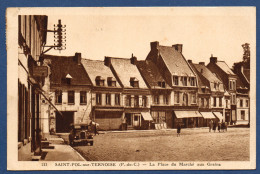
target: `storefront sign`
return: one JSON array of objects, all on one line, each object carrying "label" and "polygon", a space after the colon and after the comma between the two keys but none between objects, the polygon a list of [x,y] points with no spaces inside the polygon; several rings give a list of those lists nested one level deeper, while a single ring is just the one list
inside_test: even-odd
[{"label": "storefront sign", "polygon": [[37,66],[33,68],[33,76],[38,77],[47,77],[48,73],[48,67],[46,66]]}]

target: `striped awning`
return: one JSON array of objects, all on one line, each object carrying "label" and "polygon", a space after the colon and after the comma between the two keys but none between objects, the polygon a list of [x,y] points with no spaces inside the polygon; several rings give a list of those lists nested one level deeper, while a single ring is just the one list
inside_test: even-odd
[{"label": "striped awning", "polygon": [[223,115],[219,112],[213,112],[214,114],[220,121],[223,120]]}]

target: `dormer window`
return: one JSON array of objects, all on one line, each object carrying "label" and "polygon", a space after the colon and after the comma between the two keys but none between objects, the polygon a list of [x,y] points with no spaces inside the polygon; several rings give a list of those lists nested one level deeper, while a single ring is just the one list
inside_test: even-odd
[{"label": "dormer window", "polygon": [[108,77],[107,80],[108,86],[115,87],[116,87],[116,80],[112,77]]},{"label": "dormer window", "polygon": [[131,77],[130,80],[130,85],[133,87],[138,88],[139,86],[139,82],[137,78],[133,77]]},{"label": "dormer window", "polygon": [[191,77],[190,80],[190,82],[191,86],[195,86],[195,77]]},{"label": "dormer window", "polygon": [[69,86],[71,83],[72,76],[69,74],[67,74],[66,77],[66,82]]},{"label": "dormer window", "polygon": [[179,84],[178,81],[179,83],[178,76],[173,76],[174,85],[179,85]]},{"label": "dormer window", "polygon": [[106,80],[101,77],[102,76],[97,76],[96,79],[96,86],[104,86],[104,82]]},{"label": "dormer window", "polygon": [[158,81],[158,86],[163,87],[161,88],[165,88],[166,87],[166,83],[163,81]]},{"label": "dormer window", "polygon": [[183,77],[182,80],[183,80],[182,83],[183,81],[183,86],[187,86],[187,77]]}]

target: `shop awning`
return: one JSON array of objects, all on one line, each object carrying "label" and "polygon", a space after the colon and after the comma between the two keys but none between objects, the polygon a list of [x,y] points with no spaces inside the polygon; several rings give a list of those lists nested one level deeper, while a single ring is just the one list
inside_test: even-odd
[{"label": "shop awning", "polygon": [[141,114],[144,119],[145,120],[149,121],[153,121],[153,119],[150,114],[149,112],[141,112]]},{"label": "shop awning", "polygon": [[214,114],[220,121],[223,120],[223,115],[219,112],[213,112]]},{"label": "shop awning", "polygon": [[177,118],[187,118],[198,117],[202,117],[202,115],[197,111],[174,111]]},{"label": "shop awning", "polygon": [[104,112],[123,112],[124,111],[123,108],[95,108],[95,111]]},{"label": "shop awning", "polygon": [[200,112],[204,119],[215,119],[216,118],[212,112]]}]

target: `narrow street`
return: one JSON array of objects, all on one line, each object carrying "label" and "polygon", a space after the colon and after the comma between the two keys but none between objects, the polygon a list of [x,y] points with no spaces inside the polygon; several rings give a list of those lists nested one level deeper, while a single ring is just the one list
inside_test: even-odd
[{"label": "narrow street", "polygon": [[100,134],[94,137],[94,146],[78,146],[74,147],[86,160],[91,161],[244,161],[249,160],[249,128],[229,128],[227,132],[224,133],[214,132],[209,133],[207,128],[199,128],[197,129],[182,129],[181,136],[177,138],[175,129],[171,130],[155,130],[147,131],[125,132],[105,132],[104,134]]}]

